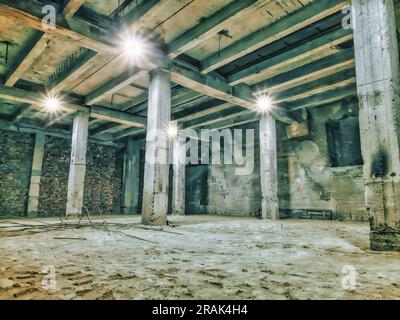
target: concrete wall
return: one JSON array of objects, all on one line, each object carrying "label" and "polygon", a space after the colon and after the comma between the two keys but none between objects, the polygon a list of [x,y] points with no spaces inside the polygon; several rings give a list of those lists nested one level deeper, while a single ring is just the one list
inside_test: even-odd
[{"label": "concrete wall", "polygon": [[242,216],[257,216],[260,214],[261,204],[260,175],[259,162],[256,162],[253,174],[242,176],[235,175],[235,165],[219,166],[210,166],[209,175],[209,198],[208,213],[218,214]]},{"label": "concrete wall", "polygon": [[[364,185],[361,165],[335,168],[331,166],[327,140],[326,123],[358,116],[358,108],[357,103],[352,101],[309,110],[308,119],[309,135],[301,138],[288,139],[285,128],[282,124],[278,124],[278,164],[279,186],[279,204],[281,209],[296,210],[300,209],[323,210],[331,210],[335,219],[368,221],[368,216],[365,208]],[[259,166],[258,157],[259,149],[256,141],[255,151],[256,157],[255,171],[249,176],[235,176],[234,171],[235,166],[209,166],[209,202],[207,208],[207,213],[253,216],[259,214],[261,204]],[[352,146],[352,150],[357,150],[359,146]]]},{"label": "concrete wall", "polygon": [[[15,133],[0,131],[0,215],[25,216],[26,212],[34,144],[34,135]],[[98,214],[98,206],[104,214],[119,214],[121,207],[122,177],[123,171],[123,150],[112,147],[89,143],[87,158],[87,167],[85,179],[84,204],[89,208],[90,214]],[[71,149],[70,146],[71,140],[46,136],[39,200],[39,216],[45,216],[64,215],[67,198],[67,188]]]},{"label": "concrete wall", "polygon": [[332,210],[335,219],[368,220],[367,213],[365,208],[364,185],[362,170],[362,165],[332,168],[330,160],[326,130],[326,125],[328,121],[344,119],[351,117],[357,117],[358,111],[357,104],[350,103],[338,104],[309,110],[308,121],[310,133],[308,137],[283,141],[280,145],[280,163],[287,163],[286,175],[280,177],[285,181],[286,190],[280,190],[280,197],[286,198],[282,208],[291,209],[301,209]]}]

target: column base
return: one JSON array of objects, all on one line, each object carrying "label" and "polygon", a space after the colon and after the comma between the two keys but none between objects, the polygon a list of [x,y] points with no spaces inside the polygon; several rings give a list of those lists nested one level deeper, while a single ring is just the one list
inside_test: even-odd
[{"label": "column base", "polygon": [[26,216],[28,218],[37,218],[37,213],[33,212],[28,212]]},{"label": "column base", "polygon": [[142,215],[141,223],[142,225],[151,226],[167,226],[168,224],[167,218],[161,218],[154,220],[146,218],[145,219]]},{"label": "column base", "polygon": [[140,215],[140,213],[138,209],[136,208],[132,209],[125,209],[121,212],[125,215]]},{"label": "column base", "polygon": [[371,250],[376,251],[393,251],[400,252],[400,233],[398,232],[389,231],[385,232],[377,231],[371,231],[370,234],[370,246]]},{"label": "column base", "polygon": [[82,214],[67,214],[69,215],[65,215],[64,219],[67,220],[79,220],[82,216]]}]

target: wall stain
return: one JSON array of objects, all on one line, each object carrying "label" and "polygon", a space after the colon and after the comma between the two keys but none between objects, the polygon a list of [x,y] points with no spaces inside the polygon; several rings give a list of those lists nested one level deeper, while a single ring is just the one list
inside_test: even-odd
[{"label": "wall stain", "polygon": [[381,178],[385,177],[388,173],[388,157],[386,153],[383,149],[380,149],[376,155],[373,158],[371,170],[371,176],[375,177],[376,178]]}]

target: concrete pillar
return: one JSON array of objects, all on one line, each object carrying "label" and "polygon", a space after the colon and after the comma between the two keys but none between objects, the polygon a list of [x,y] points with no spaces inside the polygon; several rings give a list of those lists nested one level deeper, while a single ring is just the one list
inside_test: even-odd
[{"label": "concrete pillar", "polygon": [[271,114],[265,113],[261,116],[260,123],[260,172],[261,182],[262,204],[262,219],[279,220],[278,190],[277,161],[277,145],[276,122],[275,118]]},{"label": "concrete pillar", "polygon": [[142,223],[146,225],[167,225],[168,200],[169,166],[167,130],[170,122],[171,114],[171,76],[169,72],[157,68],[150,73],[150,81],[148,107],[145,167],[144,180],[142,217]]},{"label": "concrete pillar", "polygon": [[88,113],[80,112],[74,117],[73,125],[72,140],[71,156],[69,176],[68,187],[68,191],[66,211],[66,216],[77,216],[82,214],[84,184],[86,168],[86,157],[88,141],[89,115]]},{"label": "concrete pillar", "polygon": [[399,66],[399,56],[393,0],[353,0],[355,23],[354,36],[356,63],[357,85],[360,107],[360,121],[361,143],[364,165],[364,171],[366,202],[367,209],[370,214],[371,231],[370,236],[372,250],[393,250],[400,251],[400,152],[399,145],[400,131]]},{"label": "concrete pillar", "polygon": [[171,145],[171,154],[173,166],[173,187],[172,212],[173,215],[185,215],[185,180],[186,158],[186,138],[178,135],[172,138]]},{"label": "concrete pillar", "polygon": [[123,189],[123,214],[138,214],[139,212],[138,204],[139,200],[139,183],[140,161],[140,143],[130,138],[127,141],[125,153],[124,158],[124,166]]},{"label": "concrete pillar", "polygon": [[31,179],[29,191],[27,214],[28,217],[34,217],[37,215],[39,204],[39,197],[41,176],[43,160],[45,143],[45,135],[42,133],[36,133],[35,140],[34,152],[33,157],[31,175]]}]

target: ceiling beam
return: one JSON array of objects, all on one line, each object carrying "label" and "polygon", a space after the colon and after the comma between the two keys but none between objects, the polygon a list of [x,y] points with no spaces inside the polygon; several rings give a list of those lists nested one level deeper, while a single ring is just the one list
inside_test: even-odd
[{"label": "ceiling beam", "polygon": [[344,70],[354,68],[355,61],[353,50],[346,50],[345,52],[341,52],[321,59],[311,63],[278,75],[274,77],[265,80],[252,86],[251,89],[258,94],[263,94],[267,93],[274,94],[275,92],[285,90],[320,78],[333,73]]},{"label": "ceiling beam", "polygon": [[135,137],[136,136],[142,135],[146,135],[147,131],[146,129],[142,129],[128,128],[117,133],[113,134],[113,140],[119,140],[129,136]]},{"label": "ceiling beam", "polygon": [[352,68],[328,75],[324,77],[308,83],[282,91],[273,95],[275,103],[287,102],[291,102],[302,99],[334,89],[338,90],[351,84],[356,84],[356,76],[355,69]]},{"label": "ceiling beam", "polygon": [[135,0],[124,0],[124,2],[119,5],[109,16],[109,17],[111,20],[115,19],[119,19],[124,12],[124,11],[127,7],[131,5],[131,3]]},{"label": "ceiling beam", "polygon": [[[192,70],[185,70],[181,67],[173,63],[172,70],[173,81],[200,93],[222,100],[251,109],[254,103],[250,88],[244,85],[232,87],[222,81],[208,76],[206,77]],[[114,48],[110,45],[110,36],[103,28],[99,33],[95,32],[79,19],[70,18],[68,21],[71,28],[67,28],[60,25],[52,32],[60,36],[66,36],[77,41],[79,45],[92,50],[106,52]],[[0,3],[0,15],[9,15],[26,24],[37,29],[43,29],[42,23],[40,18],[24,11],[13,7],[8,4]],[[296,122],[285,115],[281,116],[277,115],[278,119],[283,121]],[[29,5],[23,9],[34,11]],[[6,3],[12,3],[15,5],[13,1],[5,0]],[[27,3],[23,2],[22,6]]]},{"label": "ceiling beam", "polygon": [[68,2],[64,8],[63,10],[63,14],[66,16],[73,16],[80,8],[86,1],[87,0],[68,0]]},{"label": "ceiling beam", "polygon": [[122,126],[119,124],[113,123],[109,123],[109,122],[102,125],[99,125],[97,128],[90,130],[90,134],[92,135],[96,135],[108,132],[108,131],[116,128]]},{"label": "ceiling beam", "polygon": [[294,111],[300,109],[315,107],[347,98],[357,95],[357,89],[355,83],[354,83],[347,86],[340,89],[341,90],[333,89],[326,92],[317,94],[312,96],[289,103],[285,103],[285,107],[287,110]]},{"label": "ceiling beam", "polygon": [[14,86],[16,83],[23,75],[33,64],[38,57],[43,53],[48,46],[52,38],[52,36],[41,32],[37,32],[32,38],[27,46],[23,50],[18,57],[16,62],[7,76],[5,83],[5,85],[10,86]]},{"label": "ceiling beam", "polygon": [[[223,29],[223,26],[227,20],[236,17],[240,14],[244,14],[243,10],[253,5],[259,1],[257,0],[243,0],[233,2],[200,23],[192,29],[186,32],[173,41],[169,46],[168,58],[172,59],[189,50],[208,38],[216,34]],[[125,73],[106,83],[89,95],[86,100],[86,104],[91,105],[101,100],[106,96],[115,92],[125,87],[137,79],[129,74]],[[135,9],[133,11],[135,18],[129,16],[123,21],[127,24],[135,22],[138,17]],[[154,1],[154,5],[158,3],[158,1]],[[153,7],[149,4],[148,4],[149,8]]]},{"label": "ceiling beam", "polygon": [[[72,113],[73,115],[73,111],[63,111],[60,115],[56,115],[52,120],[46,123],[43,127],[45,128],[49,128],[65,119],[71,115]],[[41,113],[39,112],[38,112],[39,114]],[[51,114],[50,116],[52,116]]]},{"label": "ceiling beam", "polygon": [[129,70],[109,81],[85,97],[85,105],[93,105],[100,101],[108,95],[112,95],[121,89],[126,87],[139,78],[145,75],[148,72],[137,68],[132,69],[134,70]]},{"label": "ceiling beam", "polygon": [[242,0],[240,1],[234,1],[201,22],[193,28],[185,32],[185,33],[174,40],[169,45],[169,57],[173,59],[181,54],[190,50],[202,42],[215,35],[219,32],[223,30],[224,26],[229,19],[237,18],[237,17],[246,13],[246,8],[250,8],[259,1],[257,0]]},{"label": "ceiling beam", "polygon": [[[130,113],[134,114],[144,109],[137,110],[136,108],[137,108],[142,105],[148,100],[148,93],[146,92],[144,93],[142,93],[137,96],[133,98],[129,101],[123,104],[118,106],[118,109],[124,111],[130,110]],[[144,106],[147,107],[147,104]]]},{"label": "ceiling beam", "polygon": [[[172,109],[172,119],[180,122],[184,121],[188,121],[194,119],[204,116],[213,112],[217,112],[218,110],[222,110],[233,107],[233,105],[229,103],[225,103],[218,100],[213,100],[206,105],[201,102],[197,103],[197,107],[189,107],[184,109],[183,111],[173,106]],[[117,134],[121,134],[129,132],[135,133],[139,130],[133,130],[127,129]]]},{"label": "ceiling beam", "polygon": [[97,106],[90,106],[90,116],[94,118],[113,122],[139,128],[145,128],[147,122],[146,118],[136,116],[126,113]]},{"label": "ceiling beam", "polygon": [[[352,84],[339,90],[335,89],[322,93],[313,95],[313,96],[290,103],[284,103],[278,104],[278,107],[287,109],[291,111],[325,105],[345,99],[357,96],[356,84]],[[213,125],[207,125],[204,127],[211,129],[222,129],[258,121],[258,117],[254,113],[250,113],[247,111],[239,111],[239,112],[227,115],[221,121],[211,121]],[[199,121],[195,127],[203,127],[209,119],[205,119],[204,123]]]},{"label": "ceiling beam", "polygon": [[[184,108],[190,108],[190,106],[199,104],[196,101],[207,99],[212,99],[201,94],[202,93],[192,91],[192,90],[185,88],[179,87],[172,90],[172,112],[175,112]],[[130,113],[136,114],[142,116],[147,116],[147,102],[141,104],[130,110]]]},{"label": "ceiling beam", "polygon": [[209,114],[201,118],[189,121],[184,123],[183,127],[186,128],[192,128],[192,129],[209,125],[220,122],[220,121],[225,120],[232,118],[238,117],[239,116],[237,115],[254,113],[252,111],[235,106],[231,107],[231,108],[218,111]]},{"label": "ceiling beam", "polygon": [[250,89],[246,86],[241,86],[233,87],[226,83],[214,78],[199,73],[189,69],[187,69],[175,63],[171,63],[170,69],[172,81],[184,87],[211,97],[229,102],[248,108],[254,107],[254,97],[253,97]]},{"label": "ceiling beam", "polygon": [[64,90],[68,88],[72,88],[78,83],[85,79],[85,73],[92,72],[92,69],[95,69],[96,65],[104,65],[111,59],[110,54],[106,57],[98,55],[96,57],[96,52],[89,50],[87,52],[75,59],[73,61],[63,72],[59,74],[49,83],[49,87],[55,92],[59,92]]},{"label": "ceiling beam", "polygon": [[[33,107],[41,111],[43,107],[43,95],[39,93],[24,90],[12,87],[5,86],[0,84],[0,98],[9,101],[20,103],[29,104]],[[63,110],[83,111],[83,112],[87,111],[87,108],[81,106],[76,104],[64,103],[63,106]]]},{"label": "ceiling beam", "polygon": [[[89,49],[95,52],[102,53],[102,55],[93,57],[89,55],[79,62],[72,72],[67,73],[65,79],[59,78],[55,89],[60,90],[64,89],[66,84],[74,80],[79,79],[82,74],[89,69],[103,66],[113,60],[116,56],[113,35],[115,31],[102,28],[82,19],[74,17],[66,17],[62,15],[57,15],[57,29],[46,29],[43,27],[42,20],[41,6],[35,3],[21,2],[17,2],[9,0],[3,0],[0,4],[0,15],[14,18],[17,21],[32,28],[48,33],[55,36],[66,37],[77,42],[79,46]],[[156,1],[151,0],[143,2],[138,6],[125,18],[124,22],[131,24],[135,21],[132,17],[134,14],[139,19],[154,6],[163,1]]]},{"label": "ceiling beam", "polygon": [[[42,133],[49,136],[59,137],[60,138],[71,139],[72,135],[72,132],[62,129],[47,129],[40,126],[34,124],[20,123],[16,124],[8,120],[0,119],[0,128],[5,130],[17,132],[22,133]],[[104,140],[99,137],[95,138],[93,137],[89,137],[89,142],[104,145],[116,147],[123,147],[123,144],[114,142],[111,140]]]},{"label": "ceiling beam", "polygon": [[29,104],[24,104],[20,106],[18,111],[13,114],[10,119],[10,121],[15,122],[17,122],[21,120],[30,109],[31,105]]},{"label": "ceiling beam", "polygon": [[[336,88],[340,88],[355,82],[353,65],[354,63],[354,54],[352,50],[348,50],[345,52],[330,56],[294,70],[270,79],[251,88],[259,93],[272,93],[278,102],[285,100],[293,100],[312,95],[317,92],[321,93],[329,90],[330,84]],[[210,104],[204,105],[200,105],[192,109],[176,113],[173,107],[173,119],[185,122],[204,117],[234,107],[234,104],[228,103],[218,103],[210,108]],[[141,109],[136,111],[144,110],[147,106],[143,104]],[[268,88],[261,91],[260,88]],[[292,91],[287,89],[293,88]],[[289,86],[287,84],[295,84]]]},{"label": "ceiling beam", "polygon": [[158,5],[166,1],[162,0],[145,0],[140,4],[123,17],[122,22],[122,24],[128,27],[131,27],[138,22],[142,18]]},{"label": "ceiling beam", "polygon": [[273,68],[277,70],[281,67],[287,67],[287,65],[307,59],[311,57],[328,53],[338,52],[341,50],[334,47],[342,43],[352,40],[353,36],[351,30],[346,30],[340,27],[340,28],[333,32],[326,33],[319,37],[296,47],[292,48],[281,54],[265,60],[245,68],[242,70],[235,73],[227,78],[228,82],[232,85],[235,85],[249,81],[255,77],[260,75],[260,73],[266,73],[267,70]]},{"label": "ceiling beam", "polygon": [[201,105],[193,110],[187,110],[186,114],[179,113],[174,117],[173,118],[178,121],[180,122],[184,122],[193,120],[204,117],[211,114],[232,108],[234,105],[228,102],[223,102],[221,103],[218,99],[217,101],[218,103],[214,106],[209,107],[213,104],[212,103],[208,103],[205,105]]},{"label": "ceiling beam", "polygon": [[[278,108],[288,107],[294,110],[301,108],[311,107],[323,102],[324,104],[346,98],[355,94],[355,72],[352,68],[332,74],[320,79],[293,88],[289,90],[284,90],[276,94],[275,100],[278,104]],[[218,103],[213,107],[209,108],[205,107],[202,111],[200,107],[190,111],[187,115],[180,116],[180,112],[173,113],[173,119],[185,123],[183,128],[195,128],[207,126],[214,124],[218,126],[222,123],[224,128],[256,121],[259,118],[250,115],[254,111],[245,110],[235,106],[230,103]],[[131,130],[139,135],[141,131]],[[286,102],[291,100],[295,99],[292,104]]]},{"label": "ceiling beam", "polygon": [[231,115],[225,119],[218,122],[213,123],[204,127],[206,129],[218,129],[220,130],[238,126],[246,124],[253,123],[259,121],[259,115],[252,113],[247,112],[249,111],[243,111],[235,115]]},{"label": "ceiling beam", "polygon": [[[146,123],[146,118],[134,116],[130,114],[101,107],[93,106],[89,108],[72,102],[65,102],[63,105],[63,110],[89,112],[91,117],[112,122],[123,124],[140,128],[144,128]],[[43,98],[41,94],[15,88],[0,85],[0,98],[13,102],[26,103],[31,105],[40,111],[43,111]]]},{"label": "ceiling beam", "polygon": [[[172,81],[190,89],[220,100],[222,100],[250,110],[255,111],[255,98],[252,94],[251,89],[247,86],[243,84],[236,86],[231,86],[226,83],[214,78],[184,68],[175,63],[172,63],[170,68],[171,72]],[[297,122],[288,115],[286,111],[277,109],[274,115],[279,121],[290,124]]]},{"label": "ceiling beam", "polygon": [[[337,72],[311,82],[306,83],[293,88],[276,92],[273,96],[277,108],[295,110],[299,108],[304,108],[317,105],[319,103],[331,99],[334,101],[351,96],[355,93],[355,85],[356,81],[354,68]],[[191,121],[187,122],[182,118],[185,127],[194,128],[205,126],[225,120],[233,119],[248,114],[248,110],[235,109],[231,104],[226,106],[222,105],[220,110],[218,105],[203,112],[204,116]],[[197,112],[193,111],[195,117]]]},{"label": "ceiling beam", "polygon": [[[138,114],[143,111],[147,109],[148,91],[137,96],[130,101],[126,103],[119,106],[118,109],[125,111],[129,110],[129,113],[134,114]],[[172,88],[172,100],[176,94],[180,94],[181,91],[188,90],[184,88],[179,87],[181,88]]]},{"label": "ceiling beam", "polygon": [[[217,19],[212,21],[211,25],[205,21],[200,24],[192,30],[179,37],[176,41],[172,43],[169,56],[171,58],[175,57],[174,52],[180,47],[185,48],[186,45],[191,43],[197,36],[198,30],[202,30],[204,32],[217,21],[224,21],[222,20],[217,20],[222,18],[221,12],[218,14],[214,15],[209,19]],[[300,59],[304,59],[311,54],[311,55],[324,49],[325,48],[318,48],[316,49],[309,46],[308,45],[307,50],[303,47],[304,52],[298,51],[293,51],[293,54],[297,53],[296,56],[291,57],[293,63]],[[236,74],[235,74],[228,78],[229,82],[234,85],[242,82],[235,78]],[[325,38],[332,39],[329,37],[335,37],[336,34],[332,35],[327,35],[326,38],[322,37],[321,36],[320,42],[316,41],[315,45],[318,46],[319,44],[324,45]],[[232,10],[238,10],[237,12],[242,11],[237,8],[237,3],[233,3],[231,7],[227,6],[231,9],[225,12],[232,14]],[[129,78],[122,77],[118,79],[123,87],[126,83],[130,81]],[[321,10],[321,4],[318,6],[313,8],[310,12],[315,14],[316,10]],[[115,83],[106,83],[105,86],[109,88],[112,85],[119,85],[113,81]],[[279,58],[271,59],[276,62],[274,63],[279,65]],[[279,57],[283,57],[287,58],[287,55],[283,54]],[[337,11],[338,7],[333,10],[331,6],[330,9],[331,10]],[[347,40],[349,40],[353,37],[348,36]],[[339,3],[343,4],[344,0]],[[326,9],[326,5],[322,8]],[[323,16],[319,17],[323,19]],[[280,61],[281,64],[284,61]],[[262,64],[259,66],[262,67]],[[341,43],[340,41],[337,43]],[[339,4],[336,5],[339,6]],[[257,71],[260,72],[260,70]]]},{"label": "ceiling beam", "polygon": [[202,63],[202,73],[206,74],[240,58],[263,47],[287,36],[299,30],[339,11],[350,2],[347,0],[332,0],[328,1],[317,1],[274,23],[266,26],[258,31],[253,33],[234,43],[219,52],[214,54],[207,58]]},{"label": "ceiling beam", "polygon": [[181,104],[177,105],[178,106],[173,105],[173,113],[177,113],[181,114],[188,113],[193,113],[197,107],[201,104],[201,105],[210,104],[209,106],[211,107],[212,102],[216,100],[211,97],[209,97],[204,95],[200,95],[195,99],[193,99]]},{"label": "ceiling beam", "polygon": [[0,4],[0,16],[3,16],[14,19],[14,21],[54,36],[65,37],[76,42],[78,46],[83,47],[98,52],[111,52],[115,49],[112,44],[113,40],[110,36],[109,31],[94,25],[81,19],[77,19],[73,17],[68,18],[61,15],[57,15],[56,28],[54,29],[45,27],[42,21],[42,6],[36,2],[6,0],[2,0]]}]

